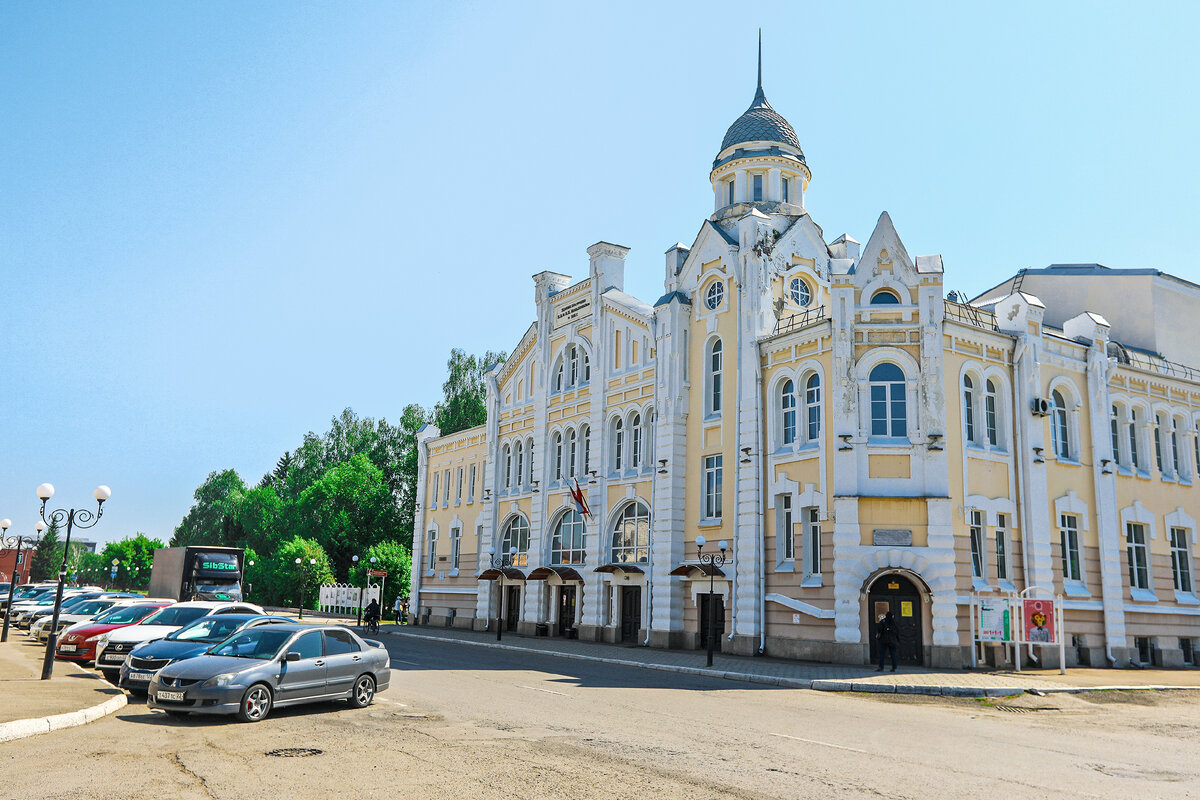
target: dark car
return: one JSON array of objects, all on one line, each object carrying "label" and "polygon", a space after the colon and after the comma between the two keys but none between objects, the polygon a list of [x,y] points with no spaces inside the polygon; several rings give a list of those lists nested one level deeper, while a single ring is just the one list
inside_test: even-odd
[{"label": "dark car", "polygon": [[265,718],[273,707],[346,698],[357,709],[371,704],[377,691],[384,691],[390,683],[389,654],[378,641],[364,640],[344,627],[289,624],[261,626],[241,631],[201,655],[164,667],[155,674],[148,687],[148,708],[175,714],[199,713],[214,714],[236,714],[241,721],[256,722]]},{"label": "dark car", "polygon": [[280,616],[248,614],[219,614],[202,617],[160,639],[139,644],[130,653],[120,671],[118,685],[134,693],[144,694],[154,674],[167,665],[200,655],[214,645],[224,641],[237,632],[262,625],[295,624],[295,620]]}]

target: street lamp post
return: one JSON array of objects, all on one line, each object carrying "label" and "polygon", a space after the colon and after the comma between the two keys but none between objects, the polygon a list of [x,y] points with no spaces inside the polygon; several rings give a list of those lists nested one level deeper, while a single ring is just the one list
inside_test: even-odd
[{"label": "street lamp post", "polygon": [[728,548],[728,541],[722,540],[718,543],[719,553],[705,553],[703,549],[706,543],[704,536],[698,536],[696,540],[698,559],[701,564],[707,566],[710,579],[710,591],[708,597],[707,666],[713,666],[713,660],[716,630],[715,587],[715,573],[718,568],[726,563],[726,552]]},{"label": "street lamp post", "polygon": [[66,534],[62,561],[60,567],[53,613],[43,665],[41,680],[47,680],[52,677],[54,658],[57,645],[57,633],[62,601],[72,529],[76,526],[85,529],[90,528],[97,524],[102,515],[103,503],[111,497],[111,491],[108,486],[100,485],[92,493],[97,503],[97,511],[94,513],[85,509],[58,509],[51,512],[48,521],[46,515],[46,503],[54,495],[54,487],[47,482],[37,486],[37,495],[41,502],[39,513],[42,521],[52,525],[66,521]]},{"label": "street lamp post", "polygon": [[[4,535],[12,523],[9,518],[0,520],[0,541],[6,549],[16,549],[13,574],[10,575],[8,596],[3,625],[3,631],[0,635],[0,642],[7,642],[9,627],[9,614],[15,589],[18,582],[16,576],[16,559],[27,545],[31,549],[36,546],[37,538],[16,534],[10,537]],[[35,524],[39,539],[46,525],[40,521]]]},{"label": "street lamp post", "polygon": [[[357,605],[357,611],[356,626],[361,627],[362,622],[363,598],[363,590],[357,586],[353,588],[359,588],[359,595]],[[352,559],[353,564],[356,568],[360,559],[358,555],[353,555]]]},{"label": "street lamp post", "polygon": [[298,613],[298,618],[303,619],[304,592],[306,580],[302,566],[302,559],[298,557],[294,560],[300,574],[301,592]]},{"label": "street lamp post", "polygon": [[[252,590],[252,583],[247,582],[246,585],[245,599],[249,601]],[[254,567],[255,563],[252,559],[247,562],[248,569]],[[248,578],[248,572],[247,575]]]},{"label": "street lamp post", "polygon": [[504,570],[512,565],[517,554],[517,548],[513,545],[507,553],[496,553],[495,547],[489,547],[488,551],[491,567],[499,570],[498,585],[497,620],[497,641],[501,641],[502,637],[503,623],[504,591]]}]

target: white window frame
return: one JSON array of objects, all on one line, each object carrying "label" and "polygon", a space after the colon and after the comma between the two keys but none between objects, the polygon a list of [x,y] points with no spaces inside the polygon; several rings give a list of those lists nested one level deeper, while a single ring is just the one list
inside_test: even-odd
[{"label": "white window frame", "polygon": [[787,493],[776,495],[775,513],[778,559],[780,563],[795,562],[795,541],[792,510],[792,495]]},{"label": "white window frame", "polygon": [[704,521],[713,521],[722,519],[723,469],[723,454],[714,454],[702,456],[702,489],[701,493],[702,503],[701,513]]},{"label": "white window frame", "polygon": [[1144,523],[1136,521],[1127,521],[1126,526],[1126,538],[1129,580],[1131,590],[1152,591],[1152,579],[1147,532],[1148,526]]},{"label": "white window frame", "polygon": [[455,499],[455,505],[461,504],[462,500],[462,495],[464,472],[464,468],[460,466],[457,469],[456,492]]},{"label": "white window frame", "polygon": [[704,298],[705,308],[711,311],[715,311],[723,306],[725,290],[724,282],[718,279],[711,282],[706,289]]},{"label": "white window frame", "polygon": [[[586,526],[583,516],[573,508],[560,515],[556,521],[551,538],[550,563],[554,565],[580,566],[586,562]],[[570,536],[569,542],[563,536]]]},{"label": "white window frame", "polygon": [[1080,525],[1078,514],[1070,513],[1060,513],[1059,518],[1060,548],[1060,566],[1064,583],[1068,582],[1082,584],[1084,572],[1079,540]]},{"label": "white window frame", "polygon": [[821,558],[822,560],[820,521],[819,509],[815,506],[807,506],[802,509],[802,517],[805,529],[804,554],[804,577],[819,577],[822,573]]},{"label": "white window frame", "polygon": [[987,576],[986,561],[986,522],[985,513],[981,510],[972,510],[969,528],[971,562],[972,566],[972,576],[977,586],[981,584],[986,585]]},{"label": "white window frame", "polygon": [[528,553],[530,538],[530,530],[528,521],[523,515],[518,513],[509,518],[505,523],[501,533],[499,552],[507,555],[513,547],[517,548],[517,553],[512,560],[512,566],[528,566]]},{"label": "white window frame", "polygon": [[451,539],[451,559],[450,564],[453,574],[457,574],[460,563],[461,548],[462,530],[460,526],[451,527],[450,533]]},{"label": "white window frame", "polygon": [[438,533],[436,529],[432,529],[427,532],[426,539],[426,573],[431,576],[436,569],[437,558],[436,547]]},{"label": "white window frame", "polygon": [[1008,514],[998,513],[996,517],[996,523],[994,537],[996,560],[996,576],[997,582],[1011,582],[1010,571],[1010,543],[1008,531]]},{"label": "white window frame", "polygon": [[722,338],[714,337],[705,348],[706,374],[705,411],[707,417],[717,417],[721,415],[723,406],[723,380],[724,350]]},{"label": "white window frame", "polygon": [[780,383],[779,404],[781,416],[781,444],[785,446],[794,444],[797,439],[797,401],[795,389],[795,382],[789,378]]},{"label": "white window frame", "polygon": [[795,275],[789,279],[787,294],[790,301],[795,305],[806,308],[812,303],[812,290],[808,283],[800,275]]},{"label": "white window frame", "polygon": [[649,558],[651,514],[648,507],[638,499],[626,504],[617,515],[611,531],[609,555],[613,564],[629,564],[648,563]]},{"label": "white window frame", "polygon": [[1191,546],[1192,531],[1185,527],[1172,525],[1168,529],[1169,543],[1171,556],[1173,584],[1176,592],[1188,595],[1195,595],[1195,584],[1193,576]]},{"label": "white window frame", "polygon": [[[870,438],[876,439],[907,440],[909,435],[907,386],[908,376],[900,365],[893,361],[883,360],[871,366],[868,376],[868,405]],[[901,380],[876,380],[869,376],[884,366],[892,366],[901,373]],[[879,401],[883,403],[884,417],[876,417],[876,405]],[[882,422],[885,432],[876,433],[876,422]],[[900,403],[901,414],[895,414],[897,401]],[[877,400],[877,394],[882,394],[883,400]],[[904,427],[897,433],[898,425]]]},{"label": "white window frame", "polygon": [[806,443],[816,443],[820,438],[822,423],[822,397],[821,376],[817,371],[811,371],[804,380],[805,438]]},{"label": "white window frame", "polygon": [[473,463],[469,468],[469,478],[467,504],[470,504],[474,502],[475,490],[475,484],[477,476],[477,465]]}]

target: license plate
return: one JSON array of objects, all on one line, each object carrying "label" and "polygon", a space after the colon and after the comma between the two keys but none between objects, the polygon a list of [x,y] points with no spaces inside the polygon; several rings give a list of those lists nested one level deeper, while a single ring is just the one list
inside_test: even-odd
[{"label": "license plate", "polygon": [[128,680],[138,682],[149,682],[152,677],[152,673],[129,672],[127,676]]},{"label": "license plate", "polygon": [[124,654],[105,654],[102,661],[113,663],[123,663],[126,658]]},{"label": "license plate", "polygon": [[185,696],[183,692],[159,691],[156,698],[160,701],[185,702]]},{"label": "license plate", "polygon": [[76,645],[72,644],[64,644],[59,647],[60,652],[72,653],[76,651]]}]

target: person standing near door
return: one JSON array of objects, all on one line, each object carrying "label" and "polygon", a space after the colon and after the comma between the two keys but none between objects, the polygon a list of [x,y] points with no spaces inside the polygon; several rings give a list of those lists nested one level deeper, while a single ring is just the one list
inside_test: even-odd
[{"label": "person standing near door", "polygon": [[878,642],[879,663],[876,672],[884,671],[885,653],[890,653],[892,667],[890,672],[897,672],[898,656],[899,633],[893,612],[889,610],[878,623],[876,638]]}]

